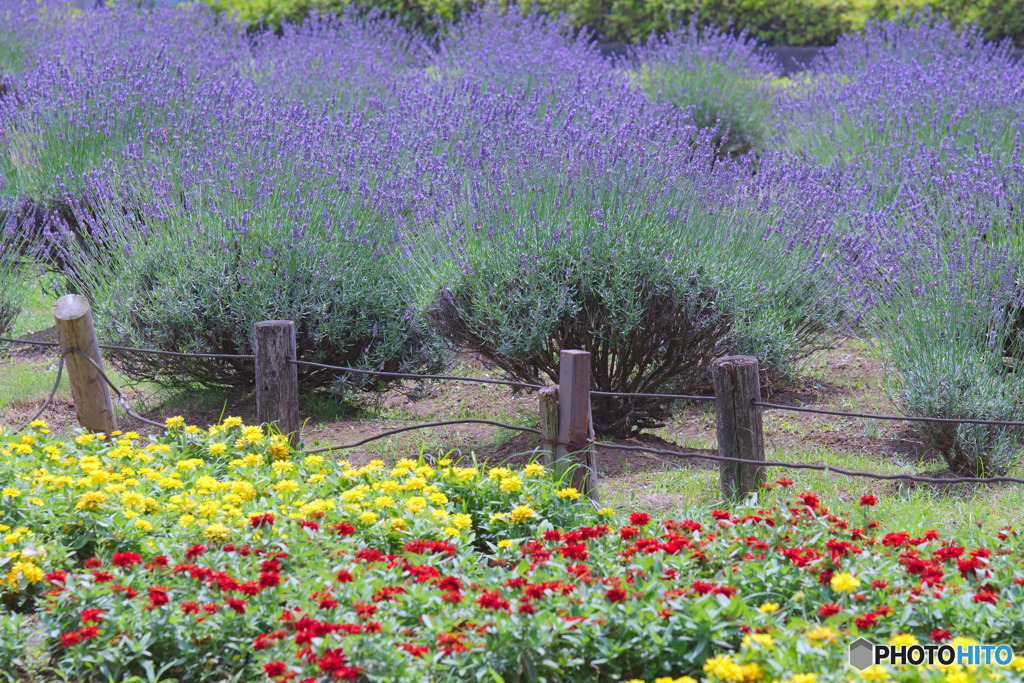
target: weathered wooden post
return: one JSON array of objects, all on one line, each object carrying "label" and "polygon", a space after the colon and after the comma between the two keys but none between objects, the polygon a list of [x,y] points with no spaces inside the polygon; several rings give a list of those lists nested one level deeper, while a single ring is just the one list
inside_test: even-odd
[{"label": "weathered wooden post", "polygon": [[558,410],[559,424],[555,468],[556,474],[563,474],[571,465],[577,465],[571,473],[571,485],[580,492],[595,501],[599,499],[597,484],[596,456],[592,441],[593,437],[590,400],[590,354],[584,351],[565,350],[560,353],[560,364],[558,396]]},{"label": "weathered wooden post", "polygon": [[[82,427],[93,432],[109,433],[117,429],[117,423],[107,384],[101,374],[102,362],[89,302],[86,298],[76,294],[62,296],[54,305],[53,312],[59,340],[59,347],[64,356],[78,421]],[[96,365],[91,364],[74,349],[92,359]]]},{"label": "weathered wooden post", "polygon": [[553,469],[557,456],[557,446],[559,426],[558,386],[550,386],[539,390],[539,407],[541,438],[541,463],[549,469]]},{"label": "weathered wooden post", "polygon": [[720,462],[721,493],[725,499],[739,500],[756,491],[763,485],[765,478],[765,468],[756,464],[765,460],[765,450],[761,407],[753,405],[753,401],[761,399],[758,362],[756,358],[745,356],[727,356],[714,361],[712,365],[712,377],[715,390],[717,434],[719,456],[737,458],[751,463]]},{"label": "weathered wooden post", "polygon": [[283,320],[258,321],[254,326],[254,346],[256,381],[256,405],[259,422],[276,425],[281,434],[288,435],[290,445],[294,448],[298,446],[301,426],[299,416],[297,366],[288,360],[296,360],[296,339],[294,322]]}]

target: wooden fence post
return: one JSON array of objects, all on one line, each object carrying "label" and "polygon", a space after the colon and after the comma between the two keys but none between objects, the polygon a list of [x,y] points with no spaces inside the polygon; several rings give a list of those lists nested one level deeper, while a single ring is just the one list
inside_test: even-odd
[{"label": "wooden fence post", "polygon": [[298,447],[301,427],[298,406],[298,391],[297,366],[288,361],[296,359],[296,346],[295,325],[293,321],[272,320],[257,322],[254,326],[254,346],[256,381],[256,405],[259,422],[276,425],[282,434],[288,435],[290,444],[293,448]]},{"label": "wooden fence post", "polygon": [[712,377],[715,390],[717,434],[719,456],[739,458],[752,463],[720,462],[721,493],[725,499],[739,500],[756,491],[763,485],[765,478],[765,468],[754,463],[765,461],[765,451],[761,408],[751,403],[761,398],[758,362],[756,358],[745,356],[727,356],[714,361],[712,365]]},{"label": "wooden fence post", "polygon": [[560,475],[572,465],[577,465],[571,475],[571,484],[579,492],[598,502],[596,455],[592,442],[593,434],[590,400],[590,354],[584,351],[572,350],[562,350],[560,356],[558,403],[559,429],[556,453],[555,472]]},{"label": "wooden fence post", "polygon": [[541,436],[542,440],[541,447],[541,463],[549,469],[553,469],[557,456],[557,444],[559,432],[559,399],[558,386],[550,386],[539,390],[539,407]]},{"label": "wooden fence post", "polygon": [[[78,421],[82,427],[93,432],[109,433],[117,429],[117,422],[107,384],[96,367],[102,368],[102,362],[89,302],[86,298],[76,294],[62,296],[54,305],[53,312],[59,340],[59,347],[64,356]],[[75,349],[95,361],[95,366],[73,351]]]}]

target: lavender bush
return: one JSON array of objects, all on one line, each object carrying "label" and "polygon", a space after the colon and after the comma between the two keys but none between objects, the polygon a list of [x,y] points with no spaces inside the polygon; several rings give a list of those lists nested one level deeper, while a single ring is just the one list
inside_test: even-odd
[{"label": "lavender bush", "polygon": [[754,149],[763,150],[773,127],[773,118],[779,97],[771,82],[781,75],[774,61],[756,50],[756,44],[747,33],[736,37],[730,29],[679,25],[676,30],[661,36],[652,36],[646,45],[632,48],[626,67],[634,70],[636,83],[655,101],[671,103],[681,108],[692,108],[693,121],[699,128],[717,128],[724,153],[741,153]]}]

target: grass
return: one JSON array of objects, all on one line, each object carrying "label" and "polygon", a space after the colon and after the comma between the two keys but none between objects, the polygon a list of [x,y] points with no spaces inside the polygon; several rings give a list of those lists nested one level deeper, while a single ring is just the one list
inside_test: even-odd
[{"label": "grass", "polygon": [[[411,382],[387,392],[340,399],[326,393],[306,395],[300,399],[300,412],[307,421],[303,433],[307,447],[357,441],[397,426],[450,419],[481,418],[534,427],[539,423],[533,396],[513,396],[502,386],[438,382],[414,393]],[[794,480],[794,492],[812,491],[819,495],[823,505],[857,519],[858,497],[869,492],[878,498],[877,506],[864,514],[910,530],[936,529],[945,535],[960,536],[977,527],[1001,528],[1019,521],[1019,510],[1024,508],[1024,487],[959,485],[937,489],[806,470],[768,468],[769,482],[784,476]],[[764,420],[768,459],[821,464],[883,474],[914,473],[936,468],[941,461],[923,463],[891,451],[899,426],[875,421],[767,411]],[[660,517],[685,517],[728,504],[720,496],[718,471],[669,462],[655,469],[631,456],[620,461],[621,473],[600,479],[602,504],[628,510],[646,510]],[[877,345],[852,339],[839,348],[813,356],[802,365],[802,385],[819,394],[806,402],[831,409],[890,413],[892,406],[881,375]],[[376,458],[391,461],[407,455],[445,453],[471,458],[488,453],[507,452],[509,441],[520,433],[514,430],[468,425],[427,429],[390,436],[353,451],[340,451],[337,457]],[[229,414],[252,414],[253,395],[198,387],[172,391],[145,384],[134,386],[133,408],[161,417],[181,414],[198,423]],[[0,359],[0,424],[24,418],[47,396],[53,384],[57,364],[50,354]],[[681,405],[682,412],[664,428],[651,432],[682,449],[715,449],[715,416],[713,404]],[[25,310],[16,323],[16,337],[52,327],[53,289],[45,278],[37,276],[26,279]],[[450,372],[464,376],[495,376],[474,363],[460,362]],[[55,423],[49,413],[54,432],[71,434],[77,427],[70,416],[62,416],[64,423]],[[57,401],[72,402],[66,374],[57,392]],[[108,369],[113,382],[124,388],[130,381],[114,367]],[[1024,472],[1019,464],[1008,474],[1020,477]],[[821,440],[838,439],[839,446],[822,445]]]}]

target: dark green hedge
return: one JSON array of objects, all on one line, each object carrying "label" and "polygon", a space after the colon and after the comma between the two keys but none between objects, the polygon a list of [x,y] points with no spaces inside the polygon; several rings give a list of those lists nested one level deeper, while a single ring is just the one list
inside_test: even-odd
[{"label": "dark green hedge", "polygon": [[[842,32],[861,29],[871,19],[897,19],[930,6],[937,15],[950,17],[952,24],[977,23],[983,30],[987,40],[1012,38],[1017,46],[1024,47],[1024,0],[936,0],[927,4],[924,0],[524,0],[520,6],[525,12],[534,9],[553,15],[568,15],[575,26],[588,26],[600,40],[611,42],[642,42],[653,32],[663,32],[680,21],[698,21],[702,24],[731,25],[740,30],[747,30],[764,42],[773,45],[832,45]],[[338,11],[352,5],[381,8],[402,19],[403,23],[433,34],[444,22],[458,19],[460,14],[480,0],[202,0],[208,4],[254,26],[263,21],[277,28],[284,19],[300,19],[315,9],[324,12]]]}]

